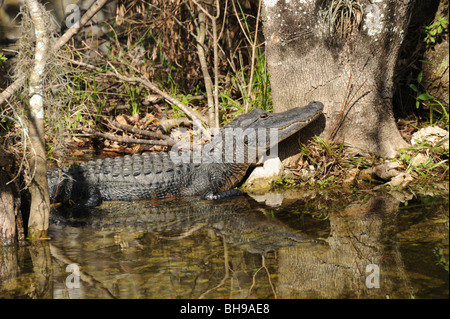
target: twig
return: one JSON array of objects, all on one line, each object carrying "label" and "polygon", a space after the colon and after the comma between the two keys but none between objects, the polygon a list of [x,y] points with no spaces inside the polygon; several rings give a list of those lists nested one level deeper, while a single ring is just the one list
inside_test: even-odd
[{"label": "twig", "polygon": [[[211,110],[210,115],[210,126],[218,128],[219,126],[219,90],[218,49],[218,44],[219,38],[217,34],[217,20],[220,16],[220,5],[218,0],[215,1],[216,13],[215,17],[212,15],[195,0],[192,0],[205,15],[210,19],[212,23],[213,41],[213,59],[214,63],[213,67],[214,71],[214,86],[213,101],[214,109]],[[199,59],[201,58],[205,60],[201,61],[202,67],[202,71],[204,76],[209,77],[210,84],[212,84],[209,74],[207,70],[206,60],[204,56],[204,52],[203,48],[204,38],[206,30],[201,30],[202,24],[204,28],[204,15],[203,17],[199,11],[199,25],[198,25],[200,37],[196,38],[198,42],[202,45],[203,57],[200,56],[201,52],[199,50]],[[203,19],[203,23],[202,23],[201,19]],[[205,83],[207,81],[205,77]],[[212,90],[210,89],[210,90],[212,94]]]},{"label": "twig", "polygon": [[[105,292],[109,298],[115,298],[115,296],[110,292],[108,288],[106,288],[102,282],[97,280],[94,276],[89,274],[81,269],[80,270],[80,279],[85,282],[92,286],[97,287],[101,290]],[[51,252],[52,258],[53,257],[59,261],[67,265],[72,264],[74,264],[74,261],[65,255],[62,250],[58,247],[52,244],[49,244],[50,254]]]},{"label": "twig", "polygon": [[270,285],[274,295],[274,298],[277,299],[277,294],[274,286],[270,277],[270,273],[265,263],[265,259],[264,255],[261,255],[262,261],[262,266],[253,274],[252,279],[252,284],[250,288],[249,289],[248,296],[250,296],[252,290],[256,282],[256,276],[261,269],[264,269],[266,272],[268,279]]},{"label": "twig", "polygon": [[350,74],[349,80],[347,86],[346,94],[343,101],[340,114],[328,136],[327,139],[328,141],[332,137],[337,133],[337,127],[341,125],[344,120],[343,117],[350,109],[351,105],[351,103],[356,96],[360,89],[364,86],[367,81],[367,79],[359,86],[355,93],[345,105],[344,104],[345,101],[349,94],[350,84],[351,79],[352,75]]},{"label": "twig", "polygon": [[214,106],[215,108],[214,127],[219,128],[219,90],[218,92],[219,86],[219,76],[218,63],[219,65],[218,56],[218,45],[217,24],[217,20],[220,14],[220,6],[217,0],[216,3],[217,16],[212,18],[213,37],[213,46],[214,68]]},{"label": "twig", "polygon": [[135,128],[129,125],[118,123],[120,122],[114,121],[110,124],[122,130],[127,131],[132,133],[159,139],[170,141],[172,141],[172,139],[168,136],[161,134],[153,132],[143,130]]},{"label": "twig", "polygon": [[189,119],[185,117],[180,117],[182,118],[175,118],[171,119],[163,118],[160,120],[160,125],[163,130],[167,132],[174,127],[178,127],[182,125],[187,126],[191,125],[192,124],[190,120]]},{"label": "twig", "polygon": [[[202,133],[207,139],[211,139],[209,132],[201,125],[203,121],[196,111],[187,105],[181,102],[170,95],[166,92],[160,89],[153,83],[147,79],[142,77],[129,77],[109,71],[105,71],[102,69],[92,65],[83,62],[77,61],[63,57],[71,63],[86,67],[97,71],[102,74],[106,75],[113,76],[123,81],[133,83],[140,83],[154,92],[162,96],[165,100],[174,105],[180,108],[185,114],[196,122]],[[134,69],[138,74],[139,70]]]},{"label": "twig", "polygon": [[160,95],[169,102],[180,108],[184,113],[199,124],[198,126],[201,130],[205,137],[210,138],[210,134],[204,129],[203,125],[199,125],[204,122],[203,121],[196,111],[173,97],[164,91],[160,89],[154,84],[148,80],[140,77],[134,78],[129,78],[124,76],[118,75],[117,77],[126,81],[136,81],[142,84],[156,93]]},{"label": "twig", "polygon": [[241,22],[235,5],[234,1],[232,1],[233,10],[237,18],[237,20],[243,33],[245,37],[249,43],[250,44],[252,44],[252,42],[247,35],[247,34],[244,27]]},{"label": "twig", "polygon": [[350,74],[349,79],[347,85],[346,91],[343,99],[341,107],[341,111],[338,118],[335,123],[326,140],[330,140],[331,137],[336,128],[340,121],[341,116],[344,112],[346,107],[345,102],[348,97],[349,93],[350,86],[351,82],[352,74]]},{"label": "twig", "polygon": [[22,87],[25,81],[25,76],[21,76],[17,79],[10,85],[1,93],[0,94],[0,105],[6,100],[10,98],[14,93]]},{"label": "twig", "polygon": [[245,104],[245,113],[249,112],[248,111],[250,96],[252,89],[252,85],[254,73],[254,69],[255,57],[257,40],[258,34],[259,20],[262,0],[259,0],[259,4],[258,9],[256,21],[255,35],[254,40],[252,44],[251,68],[250,72],[250,76],[248,88],[247,97]]},{"label": "twig", "polygon": [[172,140],[163,140],[165,141],[154,140],[136,139],[119,137],[106,133],[101,133],[89,128],[83,127],[82,126],[81,130],[92,135],[110,140],[120,142],[126,143],[141,144],[153,145],[168,146],[172,146],[176,144],[176,142]]},{"label": "twig", "polygon": [[94,3],[91,6],[81,18],[78,26],[77,28],[77,24],[75,24],[68,29],[58,40],[55,44],[53,48],[54,51],[56,51],[67,43],[86,23],[90,21],[90,19],[109,1],[105,0],[99,0]]},{"label": "twig", "polygon": [[207,96],[207,102],[209,114],[209,125],[213,126],[215,122],[214,112],[215,108],[212,88],[212,82],[211,77],[208,70],[208,66],[206,60],[206,56],[204,46],[205,37],[206,33],[205,20],[205,15],[203,11],[199,11],[198,15],[197,34],[196,38],[197,46],[197,55],[198,55],[202,73],[204,79]]}]

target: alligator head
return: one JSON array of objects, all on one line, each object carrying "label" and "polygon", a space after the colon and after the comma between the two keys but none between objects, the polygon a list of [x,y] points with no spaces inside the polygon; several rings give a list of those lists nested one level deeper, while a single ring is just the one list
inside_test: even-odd
[{"label": "alligator head", "polygon": [[311,102],[307,106],[294,108],[280,113],[272,113],[259,109],[255,109],[249,113],[238,116],[231,122],[224,126],[220,132],[212,141],[209,145],[205,145],[206,154],[213,157],[217,161],[221,161],[238,163],[243,161],[247,163],[255,163],[256,158],[276,146],[282,141],[300,130],[319,117],[323,110],[323,104],[319,102]]}]

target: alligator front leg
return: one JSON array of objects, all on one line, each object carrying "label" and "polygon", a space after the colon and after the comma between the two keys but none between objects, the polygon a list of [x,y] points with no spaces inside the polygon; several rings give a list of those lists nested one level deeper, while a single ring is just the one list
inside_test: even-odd
[{"label": "alligator front leg", "polygon": [[208,192],[202,196],[203,199],[210,200],[214,200],[223,199],[235,196],[239,196],[246,195],[246,193],[236,189],[232,189],[216,194],[215,194],[212,192]]},{"label": "alligator front leg", "polygon": [[97,188],[90,188],[88,191],[88,199],[83,202],[82,205],[88,207],[94,207],[99,206],[102,202],[102,198],[100,192]]}]

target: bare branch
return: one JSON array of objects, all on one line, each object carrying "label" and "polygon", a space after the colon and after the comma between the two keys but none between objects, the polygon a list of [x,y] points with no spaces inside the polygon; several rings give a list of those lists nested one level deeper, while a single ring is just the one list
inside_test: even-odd
[{"label": "bare branch", "polygon": [[213,126],[215,121],[214,118],[214,103],[212,87],[213,85],[211,77],[208,70],[208,66],[206,60],[206,56],[204,46],[206,31],[206,26],[205,15],[202,11],[198,11],[198,15],[197,34],[196,38],[197,44],[197,55],[198,55],[205,84],[205,87],[207,95],[207,102],[209,114],[209,125]]},{"label": "bare branch", "polygon": [[[198,34],[196,38],[197,42],[197,49],[207,92],[209,113],[209,121],[210,126],[218,128],[219,126],[219,96],[218,85],[219,81],[218,59],[218,45],[217,24],[217,20],[220,15],[220,5],[218,0],[215,1],[216,13],[215,17],[212,15],[195,0],[192,0],[200,10],[199,15],[198,13],[199,22],[197,26]],[[212,91],[212,81],[208,71],[204,49],[204,43],[206,32],[204,15],[211,19],[213,32],[213,48],[214,66],[213,64],[214,72],[214,94]]]},{"label": "bare branch", "polygon": [[[106,0],[99,0],[92,4],[92,5],[89,9],[83,16],[80,20],[79,28],[73,26],[66,31],[54,45],[52,49],[54,53],[57,51],[69,41],[80,29],[109,1]],[[26,76],[22,76],[17,79],[3,91],[0,95],[0,105],[7,99],[8,99],[19,89],[23,86],[26,79]]]},{"label": "bare branch", "polygon": [[143,144],[151,145],[172,146],[176,144],[176,142],[172,140],[166,140],[162,141],[158,140],[153,140],[137,139],[120,137],[110,134],[105,133],[101,133],[95,130],[88,128],[82,127],[81,130],[92,135],[114,141],[126,143]]},{"label": "bare branch", "polygon": [[105,0],[99,0],[95,2],[91,5],[91,6],[81,18],[79,24],[78,28],[76,23],[66,31],[58,40],[55,44],[53,48],[54,52],[58,50],[68,42],[86,23],[90,21],[90,19],[109,1]]},{"label": "bare branch", "polygon": [[248,111],[249,103],[251,92],[253,88],[252,83],[253,82],[254,70],[255,58],[256,50],[258,33],[259,21],[261,6],[261,4],[262,0],[260,0],[259,3],[256,21],[256,26],[254,40],[252,44],[251,68],[250,74],[249,85],[248,84],[247,98],[245,104],[245,112],[247,113]]},{"label": "bare branch", "polygon": [[132,133],[159,139],[170,141],[172,141],[170,137],[169,136],[153,132],[143,130],[135,128],[129,125],[118,123],[120,122],[114,121],[110,124],[122,130],[127,131]]}]

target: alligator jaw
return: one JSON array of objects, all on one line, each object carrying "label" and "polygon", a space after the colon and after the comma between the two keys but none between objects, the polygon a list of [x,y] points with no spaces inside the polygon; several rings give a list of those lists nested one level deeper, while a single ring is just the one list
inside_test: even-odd
[{"label": "alligator jaw", "polygon": [[318,102],[310,102],[307,106],[303,107],[294,108],[281,113],[274,113],[271,117],[275,119],[280,125],[273,125],[278,131],[278,143],[282,141],[300,130],[319,117],[322,113],[324,107],[322,103]]},{"label": "alligator jaw", "polygon": [[[322,113],[324,105],[319,102],[310,102],[307,106],[294,108],[280,113],[271,113],[257,109],[247,114],[242,115],[240,121],[239,117],[234,121],[229,124],[233,124],[235,121],[239,123],[248,137],[245,145],[249,148],[258,148],[258,153],[266,151],[297,132],[319,117]],[[247,123],[252,119],[253,123]],[[231,128],[235,125],[229,125]],[[265,136],[265,139],[260,137]]]}]

